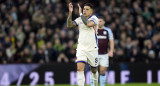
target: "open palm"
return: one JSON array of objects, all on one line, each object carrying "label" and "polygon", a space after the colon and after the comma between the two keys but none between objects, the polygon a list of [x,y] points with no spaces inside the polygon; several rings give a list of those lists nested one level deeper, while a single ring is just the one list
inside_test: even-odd
[{"label": "open palm", "polygon": [[73,11],[73,7],[72,3],[69,3],[69,13],[72,13]]}]

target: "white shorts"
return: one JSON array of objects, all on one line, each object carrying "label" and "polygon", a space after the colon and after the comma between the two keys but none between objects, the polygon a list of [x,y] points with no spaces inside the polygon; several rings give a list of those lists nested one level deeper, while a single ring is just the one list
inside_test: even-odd
[{"label": "white shorts", "polygon": [[99,57],[99,64],[100,66],[109,67],[109,61],[108,54],[100,54]]},{"label": "white shorts", "polygon": [[96,51],[88,51],[88,52],[80,50],[77,50],[76,57],[77,57],[76,62],[77,63],[82,62],[87,63],[92,67],[98,67],[98,61],[99,63],[98,56],[98,50]]}]

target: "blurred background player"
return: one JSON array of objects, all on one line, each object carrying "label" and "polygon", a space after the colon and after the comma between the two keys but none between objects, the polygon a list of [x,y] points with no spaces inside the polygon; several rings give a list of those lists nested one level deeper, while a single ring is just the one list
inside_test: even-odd
[{"label": "blurred background player", "polygon": [[77,57],[76,61],[77,65],[78,81],[78,85],[80,86],[84,86],[85,80],[84,73],[85,63],[88,63],[92,72],[93,82],[94,86],[98,86],[98,67],[98,48],[97,37],[98,19],[95,15],[91,15],[93,14],[93,7],[90,3],[86,3],[84,6],[83,11],[83,15],[82,13],[82,9],[78,3],[80,17],[79,17],[73,21],[72,22],[72,17],[73,7],[72,3],[69,3],[69,15],[67,21],[67,26],[68,28],[72,28],[76,26],[78,26],[79,30],[79,34],[77,50],[76,57]]},{"label": "blurred background player", "polygon": [[[109,60],[108,56],[111,57],[113,57],[114,43],[113,33],[112,33],[111,29],[104,26],[105,22],[104,18],[100,16],[99,18],[98,16],[99,24],[98,32],[97,36],[98,40],[99,52],[99,65],[100,69],[99,67],[100,71],[100,86],[105,86],[106,80],[105,71],[106,73],[107,68],[109,65]],[[91,86],[95,86],[93,84],[93,80],[91,76]],[[109,53],[108,50],[108,42],[110,47]]]}]

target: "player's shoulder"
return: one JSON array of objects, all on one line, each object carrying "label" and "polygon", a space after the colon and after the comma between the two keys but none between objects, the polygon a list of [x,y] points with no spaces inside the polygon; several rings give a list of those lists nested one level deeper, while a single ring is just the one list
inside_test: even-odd
[{"label": "player's shoulder", "polygon": [[108,34],[112,34],[112,30],[110,28],[106,27],[104,27],[104,31],[105,30],[108,32],[110,33]]},{"label": "player's shoulder", "polygon": [[80,20],[81,18],[82,17],[77,17],[76,20]]},{"label": "player's shoulder", "polygon": [[104,27],[104,30],[111,31],[111,29],[107,27]]},{"label": "player's shoulder", "polygon": [[97,19],[99,18],[95,15],[92,15],[91,18],[93,18]]}]

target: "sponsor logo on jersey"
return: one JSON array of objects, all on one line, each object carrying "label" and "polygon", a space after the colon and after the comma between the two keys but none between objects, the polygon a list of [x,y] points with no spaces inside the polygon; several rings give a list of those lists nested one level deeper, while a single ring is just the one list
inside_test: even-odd
[{"label": "sponsor logo on jersey", "polygon": [[99,39],[106,39],[108,37],[100,35],[96,37]]}]

